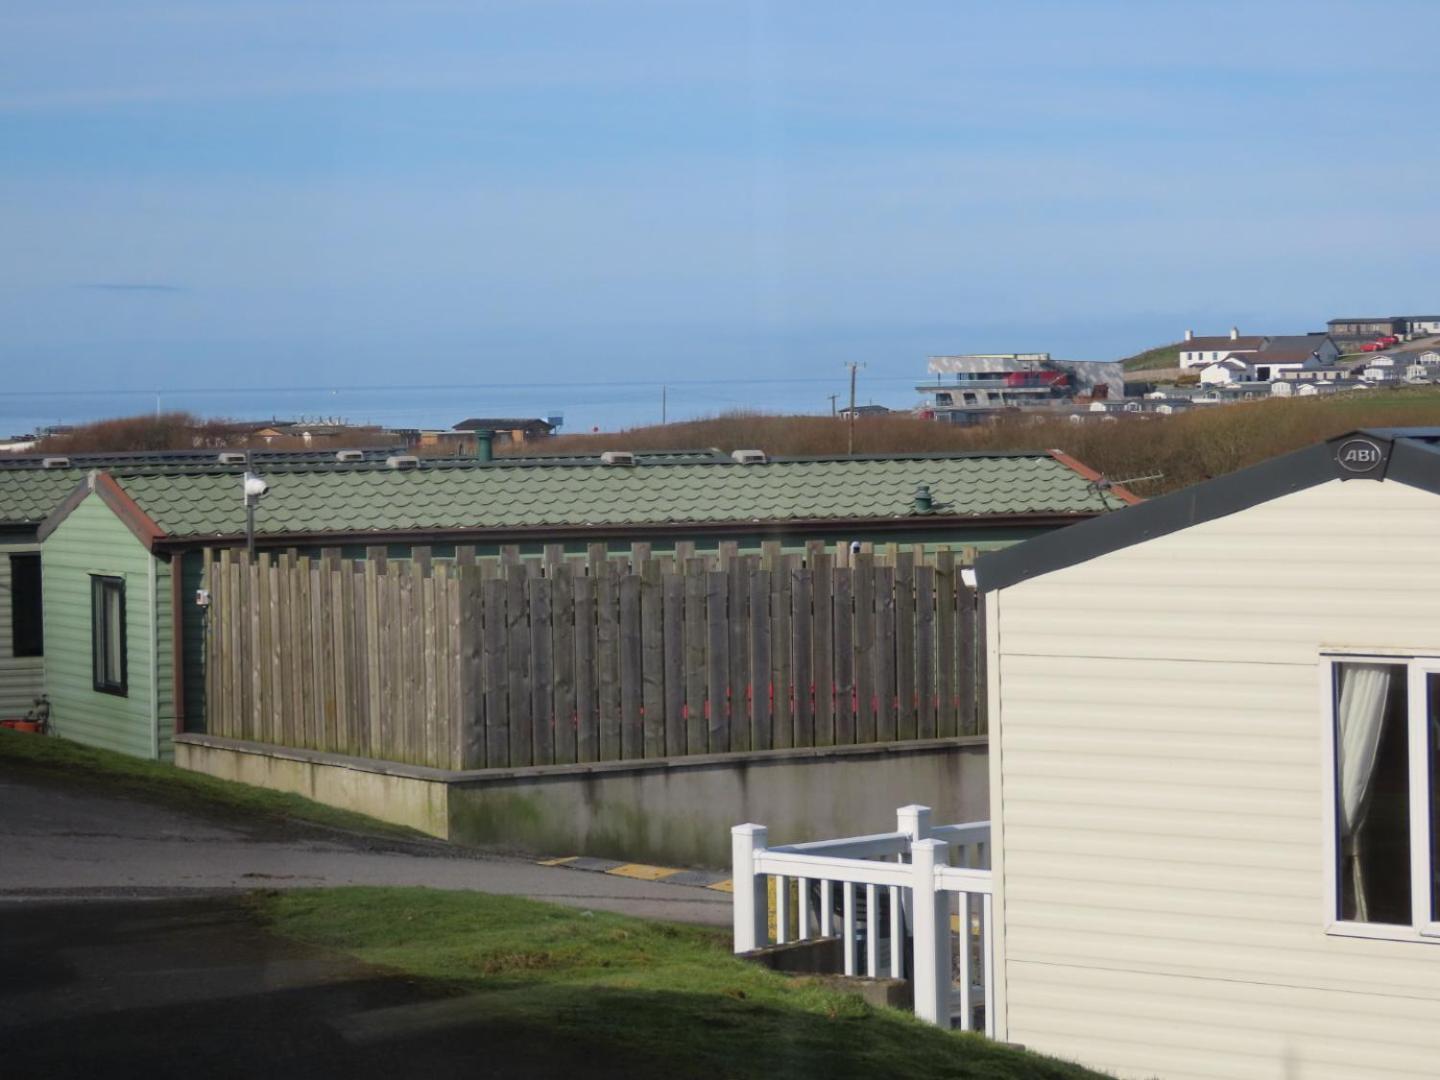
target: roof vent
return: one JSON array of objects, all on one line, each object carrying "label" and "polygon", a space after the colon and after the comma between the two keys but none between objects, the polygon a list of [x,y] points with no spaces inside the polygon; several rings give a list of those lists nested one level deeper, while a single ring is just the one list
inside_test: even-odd
[{"label": "roof vent", "polygon": [[62,456],[46,456],[42,462],[42,466],[47,469],[66,468],[70,466],[70,458]]},{"label": "roof vent", "polygon": [[419,465],[419,461],[418,457],[411,455],[394,455],[386,458],[386,464],[388,468],[398,470],[410,470],[417,469]]},{"label": "roof vent", "polygon": [[336,452],[335,459],[338,462],[355,462],[362,461],[364,457],[363,451],[356,449],[344,449]]},{"label": "roof vent", "polygon": [[744,465],[767,464],[768,458],[764,451],[756,449],[737,449],[730,454],[734,462]]},{"label": "roof vent", "polygon": [[601,464],[612,466],[634,466],[636,462],[635,453],[628,451],[612,451],[604,451],[600,456]]},{"label": "roof vent", "polygon": [[217,462],[222,465],[245,464],[247,461],[247,455],[242,452],[221,452],[217,457]]}]

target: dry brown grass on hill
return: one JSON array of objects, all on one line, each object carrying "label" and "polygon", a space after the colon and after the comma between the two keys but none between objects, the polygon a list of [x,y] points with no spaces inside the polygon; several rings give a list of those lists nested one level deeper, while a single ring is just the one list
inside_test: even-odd
[{"label": "dry brown grass on hill", "polygon": [[221,419],[204,420],[186,412],[166,413],[109,419],[77,426],[68,433],[49,436],[37,442],[34,451],[41,453],[106,453],[209,449],[333,449],[390,445],[396,441],[377,428],[354,428],[334,437],[313,440],[308,446],[300,436],[274,438],[268,442],[237,429],[233,422]]},{"label": "dry brown grass on hill", "polygon": [[184,411],[109,419],[77,426],[67,433],[49,436],[36,442],[35,451],[49,453],[79,453],[156,451],[193,449],[197,446],[226,445],[204,441],[215,436],[216,422],[206,422]]},{"label": "dry brown grass on hill", "polygon": [[[1184,414],[1073,423],[1063,418],[1038,422],[1031,417],[1018,417],[971,429],[901,416],[860,419],[855,424],[856,453],[935,452],[1060,449],[1117,480],[1160,472],[1164,479],[1136,485],[1137,494],[1155,495],[1205,480],[1356,428],[1422,425],[1440,426],[1440,390],[1418,389],[1355,392],[1320,398],[1277,400],[1197,408]],[[544,441],[545,453],[597,452],[606,449],[653,450],[705,447],[762,449],[773,455],[821,455],[846,453],[846,422],[826,417],[735,414],[715,418],[597,435],[563,436]]]}]

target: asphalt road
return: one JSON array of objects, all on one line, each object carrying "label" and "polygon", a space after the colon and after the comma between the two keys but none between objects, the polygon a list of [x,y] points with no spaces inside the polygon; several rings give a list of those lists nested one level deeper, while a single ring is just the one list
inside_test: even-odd
[{"label": "asphalt road", "polygon": [[417,885],[515,895],[645,917],[722,925],[730,920],[729,894],[704,889],[536,865],[527,859],[476,852],[436,842],[379,839],[302,824],[258,827],[240,817],[190,813],[85,787],[82,779],[60,782],[39,779],[11,766],[0,765],[0,916],[6,902],[59,900],[185,897],[269,888],[351,885]]},{"label": "asphalt road", "polygon": [[618,1077],[634,1075],[630,1064],[597,1054],[575,1040],[490,1019],[484,1000],[364,965],[346,957],[275,938],[255,923],[235,897],[145,901],[33,902],[0,910],[0,1077],[177,1080],[266,1077],[380,1078]]}]

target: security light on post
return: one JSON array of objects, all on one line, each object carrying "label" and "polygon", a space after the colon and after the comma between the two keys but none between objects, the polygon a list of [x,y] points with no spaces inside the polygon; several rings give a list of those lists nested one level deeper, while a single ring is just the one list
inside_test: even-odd
[{"label": "security light on post", "polygon": [[247,471],[243,479],[243,501],[245,509],[247,554],[252,561],[255,553],[254,544],[254,531],[255,509],[261,498],[269,491],[268,484],[261,476]]}]

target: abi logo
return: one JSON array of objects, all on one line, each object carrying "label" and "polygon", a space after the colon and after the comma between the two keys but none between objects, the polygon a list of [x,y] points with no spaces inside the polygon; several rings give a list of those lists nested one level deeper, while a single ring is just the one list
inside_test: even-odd
[{"label": "abi logo", "polygon": [[1363,438],[1354,438],[1346,441],[1339,446],[1336,452],[1336,460],[1340,467],[1348,472],[1357,473],[1369,472],[1379,466],[1384,458],[1384,453],[1380,445],[1371,440]]}]

